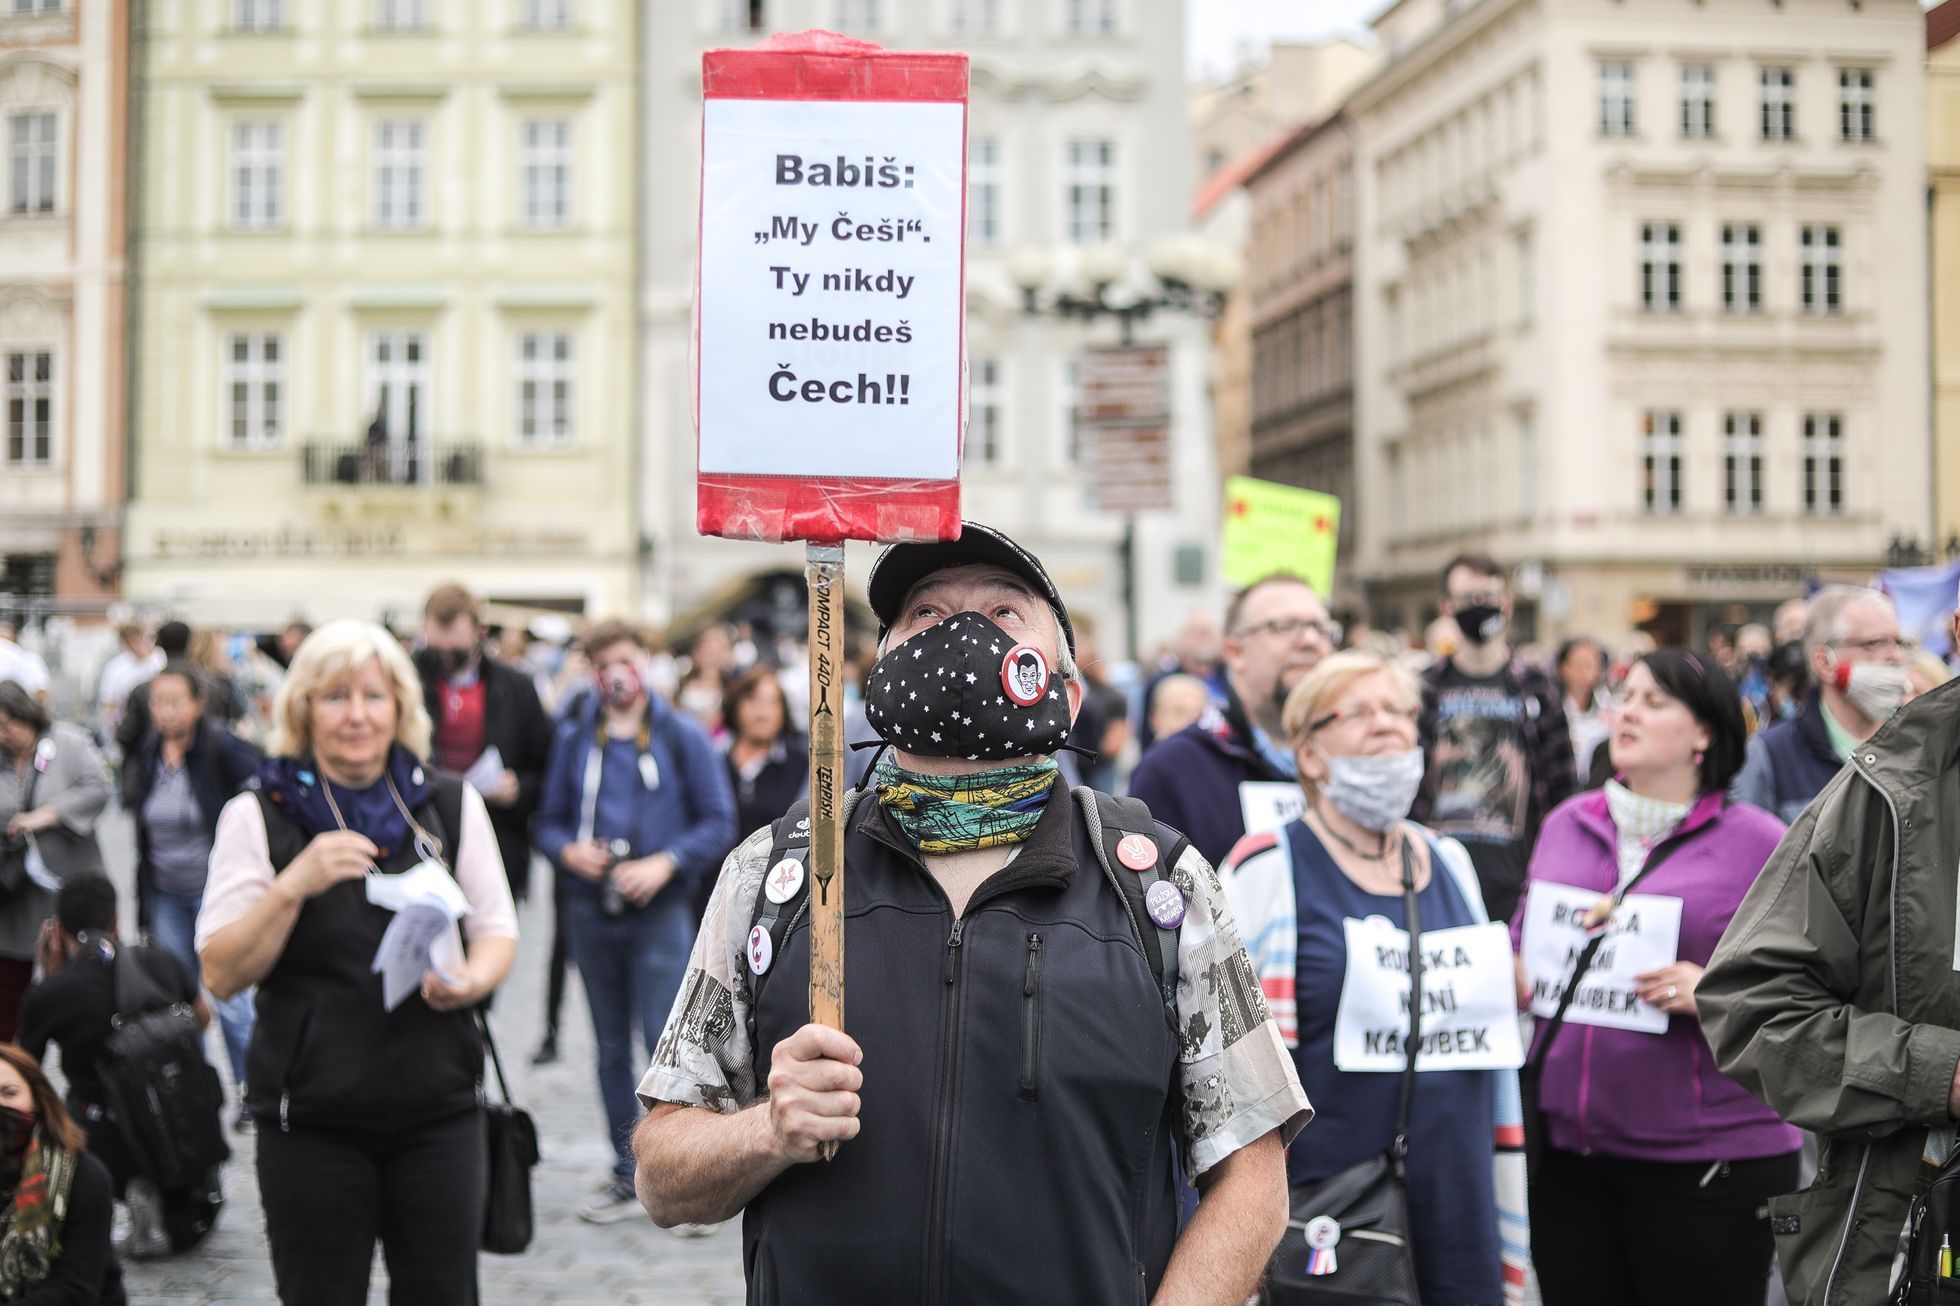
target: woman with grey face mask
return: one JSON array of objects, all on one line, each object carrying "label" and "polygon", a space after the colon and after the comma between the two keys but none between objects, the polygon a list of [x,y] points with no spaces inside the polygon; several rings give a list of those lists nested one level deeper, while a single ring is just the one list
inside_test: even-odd
[{"label": "woman with grey face mask", "polygon": [[1370,1253],[1375,1226],[1362,1220],[1318,1219],[1330,1180],[1387,1154],[1402,1127],[1410,996],[1408,899],[1412,891],[1424,970],[1414,1093],[1405,1117],[1408,1240],[1423,1306],[1480,1306],[1503,1302],[1504,1266],[1499,1217],[1516,1240],[1524,1225],[1522,1157],[1498,1150],[1497,1137],[1516,1144],[1518,1040],[1507,934],[1487,919],[1473,870],[1462,847],[1406,820],[1426,768],[1416,737],[1420,691],[1408,671],[1379,654],[1355,650],[1328,656],[1289,693],[1282,718],[1305,796],[1304,814],[1278,831],[1248,834],[1221,867],[1225,887],[1267,998],[1317,1113],[1311,1144],[1289,1150],[1288,1169],[1309,1284],[1338,1292],[1344,1264],[1353,1273]]}]

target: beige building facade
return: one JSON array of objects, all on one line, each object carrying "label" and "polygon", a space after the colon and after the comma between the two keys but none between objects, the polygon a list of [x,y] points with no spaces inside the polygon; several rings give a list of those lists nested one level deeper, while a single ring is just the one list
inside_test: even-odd
[{"label": "beige building facade", "polygon": [[1342,613],[1359,613],[1365,603],[1351,563],[1356,536],[1354,453],[1354,177],[1351,141],[1345,117],[1338,114],[1295,131],[1245,182],[1252,206],[1247,286],[1252,348],[1249,474],[1258,478],[1332,494],[1342,500],[1335,589],[1328,601]]},{"label": "beige building facade", "polygon": [[434,583],[458,578],[495,600],[587,612],[629,610],[639,549],[631,496],[638,465],[634,304],[639,171],[634,144],[639,6],[633,0],[181,0],[144,6],[135,455],[129,539],[129,597],[208,623],[256,624],[347,616],[413,618]]},{"label": "beige building facade", "polygon": [[35,622],[53,612],[98,619],[118,591],[124,481],[126,175],[130,16],[123,0],[61,0],[0,11],[0,130],[8,165],[0,177],[0,504],[0,604]]},{"label": "beige building facade", "polygon": [[1716,0],[1687,9],[1646,0],[1603,6],[1571,0],[1400,0],[1375,23],[1389,63],[1347,106],[1356,137],[1360,559],[1376,620],[1418,628],[1433,611],[1437,568],[1459,548],[1484,548],[1517,569],[1525,635],[1649,633],[1666,642],[1698,641],[1709,624],[1757,616],[1813,578],[1868,578],[1896,531],[1927,537],[1931,516],[1927,387],[1924,55],[1920,11],[1910,0],[1788,0],[1779,6]]},{"label": "beige building facade", "polygon": [[1949,541],[1960,539],[1960,0],[1947,0],[1926,14],[1926,87],[1927,157],[1932,233],[1932,328],[1936,506],[1929,546],[1943,550]]}]

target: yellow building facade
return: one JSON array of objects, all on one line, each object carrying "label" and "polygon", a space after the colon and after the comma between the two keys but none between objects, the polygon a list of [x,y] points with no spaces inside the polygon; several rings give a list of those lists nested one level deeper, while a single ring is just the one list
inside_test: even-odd
[{"label": "yellow building facade", "polygon": [[1934,544],[1936,548],[1960,533],[1960,0],[1948,0],[1927,14],[1928,51],[1926,73],[1927,139],[1929,186],[1931,191],[1933,402],[1935,453],[1935,495]]},{"label": "yellow building facade", "polygon": [[632,0],[179,0],[147,6],[135,56],[140,68],[136,185],[134,431],[126,593],[200,623],[267,626],[291,618],[414,617],[433,584],[457,578],[494,600],[598,613],[628,610],[637,558],[634,328],[638,7]]}]

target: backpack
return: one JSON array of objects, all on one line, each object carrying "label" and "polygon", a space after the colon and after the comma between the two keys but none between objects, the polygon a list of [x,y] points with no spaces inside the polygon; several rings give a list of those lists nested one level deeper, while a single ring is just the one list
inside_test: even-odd
[{"label": "backpack", "polygon": [[[1153,818],[1145,804],[1136,798],[1113,796],[1081,785],[1072,791],[1090,826],[1101,833],[1094,846],[1099,866],[1124,899],[1132,933],[1149,966],[1163,1004],[1166,1022],[1177,1033],[1178,930],[1159,927],[1148,913],[1144,900],[1152,884],[1165,879],[1190,843],[1181,833]],[[798,889],[782,904],[770,902],[766,893],[758,892],[750,923],[751,931],[759,925],[770,935],[771,955],[777,955],[806,907],[812,877],[806,875]],[[772,847],[767,865],[772,867],[787,858],[806,863],[810,852],[809,800],[799,798],[772,827]],[[1119,870],[1117,847],[1128,834],[1150,834],[1160,852],[1155,865],[1145,871]],[[761,992],[774,968],[749,977],[752,1010],[759,1008]],[[840,821],[848,822],[864,790],[851,788],[844,793]]]},{"label": "backpack", "polygon": [[217,1071],[204,1057],[201,1034],[189,1004],[173,1000],[126,949],[118,948],[113,960],[114,1014],[99,1064],[109,1106],[139,1171],[165,1193],[207,1187],[212,1170],[231,1155],[222,1124],[223,1094]]}]

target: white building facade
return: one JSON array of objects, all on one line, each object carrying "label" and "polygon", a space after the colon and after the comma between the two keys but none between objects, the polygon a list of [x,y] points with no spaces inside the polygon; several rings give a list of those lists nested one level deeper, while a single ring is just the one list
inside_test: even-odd
[{"label": "white building facade", "polygon": [[[649,9],[642,155],[651,193],[643,211],[642,345],[645,367],[643,518],[647,535],[640,603],[656,622],[684,613],[734,576],[801,565],[802,548],[705,539],[696,534],[690,337],[700,133],[699,60],[704,49],[755,44],[769,33],[824,28],[894,48],[967,50],[971,56],[968,320],[970,412],[963,467],[965,516],[1004,529],[1042,558],[1073,609],[1100,619],[1105,652],[1121,655],[1121,518],[1091,508],[1073,435],[1072,358],[1086,345],[1114,342],[1117,328],[1026,318],[1005,266],[1010,250],[1050,246],[1064,271],[1076,250],[1109,244],[1129,251],[1139,272],[1145,244],[1185,228],[1190,189],[1182,5],[1142,0],[931,0],[692,0]],[[1206,323],[1164,313],[1137,328],[1137,341],[1172,345],[1175,508],[1138,516],[1136,549],[1140,639],[1146,648],[1171,635],[1190,608],[1215,604],[1216,477],[1210,436]],[[861,590],[871,552],[856,549],[849,565],[853,587]]]},{"label": "white building facade", "polygon": [[1755,617],[1814,578],[1867,578],[1899,530],[1925,538],[1930,524],[1922,20],[1912,0],[1711,0],[1688,9],[1652,0],[1401,1],[1375,21],[1389,64],[1349,102],[1357,149],[1360,559],[1377,620],[1415,625],[1433,612],[1439,566],[1459,549],[1484,549],[1518,570],[1527,634],[1623,636],[1638,626],[1664,642],[1698,641],[1709,624]]}]

